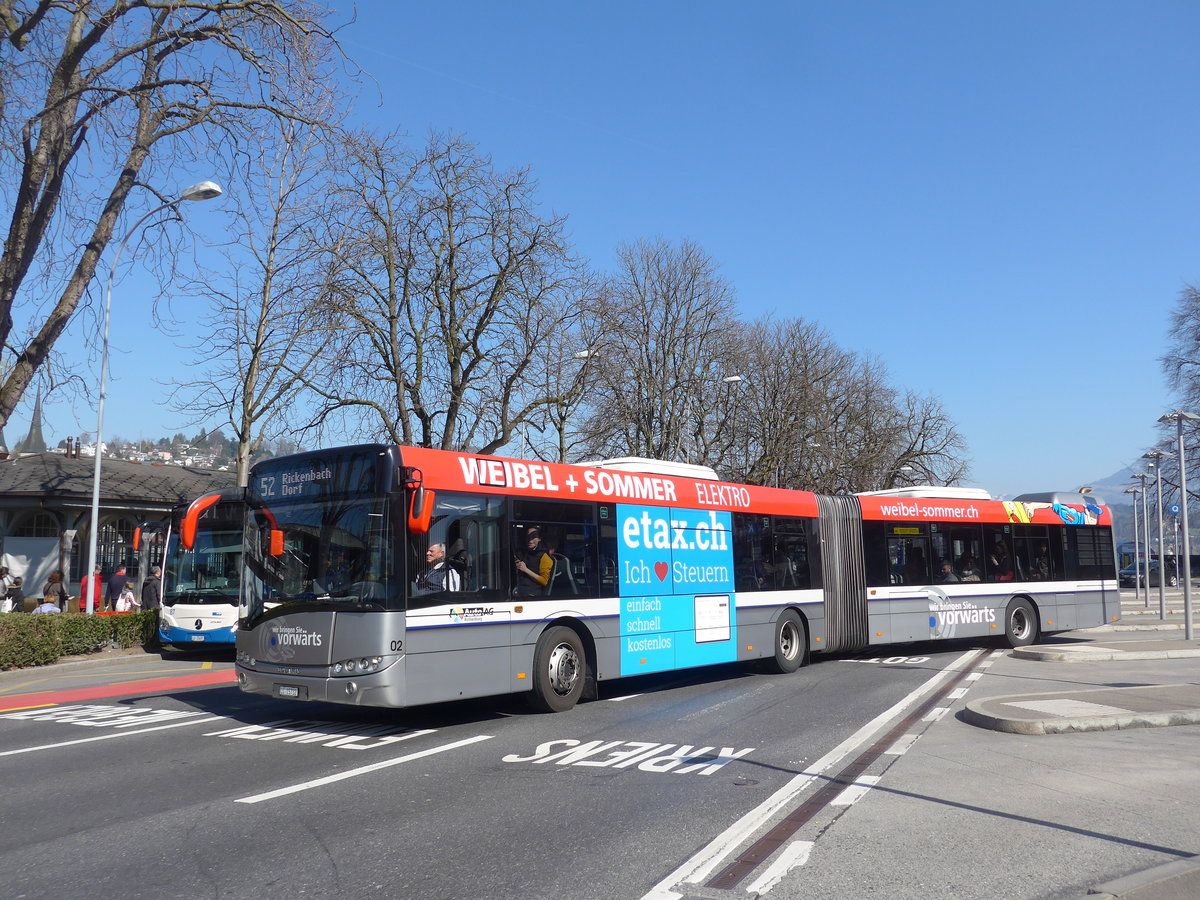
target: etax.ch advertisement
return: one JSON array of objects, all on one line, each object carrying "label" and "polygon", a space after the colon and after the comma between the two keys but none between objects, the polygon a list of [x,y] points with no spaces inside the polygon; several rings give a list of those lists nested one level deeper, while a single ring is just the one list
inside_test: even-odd
[{"label": "etax.ch advertisement", "polygon": [[730,512],[713,510],[686,510],[634,505],[617,505],[618,562],[621,591],[621,675],[632,675],[736,660],[736,622],[734,614],[734,577]]}]

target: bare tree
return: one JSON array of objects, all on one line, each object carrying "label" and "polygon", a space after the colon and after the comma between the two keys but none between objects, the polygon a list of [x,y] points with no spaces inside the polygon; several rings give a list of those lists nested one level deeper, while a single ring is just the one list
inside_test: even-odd
[{"label": "bare tree", "polygon": [[1200,407],[1200,288],[1188,284],[1180,292],[1170,319],[1167,348],[1160,360],[1168,385],[1176,394],[1184,408],[1193,409]]},{"label": "bare tree", "polygon": [[[190,162],[231,156],[239,144],[252,143],[263,116],[303,116],[302,98],[328,83],[327,68],[337,49],[323,21],[328,11],[303,0],[5,0],[0,5],[0,69],[4,97],[0,109],[0,184],[9,223],[0,263],[0,347],[15,363],[0,387],[0,428],[4,425],[77,310],[128,202],[156,205],[170,199],[149,184],[177,181],[174,169],[186,169]],[[37,291],[26,286],[32,272],[38,280]],[[43,305],[31,295],[49,297]]]},{"label": "bare tree", "polygon": [[634,455],[719,466],[730,454],[735,436],[728,425],[736,402],[733,382],[725,380],[736,376],[738,327],[734,318],[734,291],[699,245],[686,240],[675,246],[663,239],[625,244],[618,249],[618,269],[596,315],[603,326],[603,348],[596,360],[584,430],[589,454],[600,456]]},{"label": "bare tree", "polygon": [[736,434],[730,454],[716,467],[723,476],[751,483],[838,493],[887,488],[922,480],[953,485],[966,474],[961,436],[935,399],[900,393],[890,384],[883,364],[841,348],[818,325],[799,319],[779,321],[768,319],[740,327],[737,351],[730,351],[746,377],[738,383],[732,427]]},{"label": "bare tree", "polygon": [[[1160,361],[1168,386],[1172,390],[1180,409],[1195,411],[1200,409],[1200,288],[1186,284],[1180,291],[1170,318],[1167,347]],[[1183,424],[1184,452],[1188,462],[1200,456],[1200,423],[1184,419]],[[1179,501],[1179,481],[1178,464],[1165,466],[1163,470],[1164,502]],[[1156,448],[1174,455],[1177,451],[1178,433],[1176,424],[1163,424],[1160,428],[1161,436]],[[1192,504],[1200,493],[1196,479],[1193,474],[1188,480],[1188,502]]]},{"label": "bare tree", "polygon": [[578,312],[582,272],[567,243],[561,218],[540,214],[528,170],[498,172],[474,145],[456,136],[433,135],[421,150],[408,151],[395,139],[360,138],[344,188],[342,227],[347,239],[341,260],[347,274],[340,291],[338,312],[348,323],[336,354],[339,367],[330,383],[309,382],[309,388],[324,400],[320,420],[336,411],[357,417],[361,433],[402,443],[490,453],[512,441],[555,398],[545,393],[547,359],[556,351],[555,334],[569,329]]},{"label": "bare tree", "polygon": [[251,456],[268,440],[279,437],[299,402],[298,393],[321,370],[337,322],[327,316],[333,305],[326,301],[335,283],[335,238],[329,233],[329,164],[322,130],[291,120],[285,121],[275,153],[247,169],[230,214],[232,241],[223,254],[227,265],[193,285],[193,292],[210,300],[212,307],[196,349],[198,377],[177,383],[172,402],[197,425],[219,419],[230,424],[237,447],[237,484],[246,485]]},{"label": "bare tree", "polygon": [[722,473],[743,482],[788,487],[798,487],[833,492],[839,487],[833,453],[839,406],[842,402],[847,381],[860,365],[854,355],[838,347],[818,325],[799,319],[780,321],[765,319],[742,327],[739,337],[740,355],[739,369],[747,374],[738,385],[735,452]]}]

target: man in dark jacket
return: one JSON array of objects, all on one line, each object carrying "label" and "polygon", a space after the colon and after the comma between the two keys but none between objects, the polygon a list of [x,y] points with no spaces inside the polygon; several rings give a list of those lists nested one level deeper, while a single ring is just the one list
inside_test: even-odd
[{"label": "man in dark jacket", "polygon": [[128,580],[124,566],[118,566],[108,582],[105,603],[105,609],[109,611],[115,610],[117,605],[117,601]]},{"label": "man in dark jacket", "polygon": [[154,566],[149,577],[143,583],[141,593],[141,610],[149,610],[158,609],[161,605],[161,567]]}]

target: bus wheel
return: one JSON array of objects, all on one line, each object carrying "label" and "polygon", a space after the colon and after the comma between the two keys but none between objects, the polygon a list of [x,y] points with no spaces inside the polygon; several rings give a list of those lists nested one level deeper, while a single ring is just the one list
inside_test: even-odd
[{"label": "bus wheel", "polygon": [[1038,635],[1038,621],[1031,604],[1026,600],[1018,598],[1009,602],[1005,615],[1005,638],[1010,647],[1014,648],[1027,645],[1034,642]]},{"label": "bus wheel", "polygon": [[780,617],[775,626],[775,653],[773,659],[768,658],[765,662],[769,671],[780,674],[792,673],[809,661],[808,635],[806,627],[798,614],[793,610],[787,610]]},{"label": "bus wheel", "polygon": [[557,626],[546,630],[539,639],[535,650],[533,668],[533,688],[529,696],[529,703],[534,709],[544,712],[559,712],[571,709],[578,701],[584,688],[586,669],[585,655],[582,643],[577,633],[569,627]]}]

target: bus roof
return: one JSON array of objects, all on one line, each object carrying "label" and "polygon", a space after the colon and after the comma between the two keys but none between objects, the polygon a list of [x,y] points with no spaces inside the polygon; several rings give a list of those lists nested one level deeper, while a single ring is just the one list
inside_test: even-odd
[{"label": "bus roof", "polygon": [[989,492],[981,488],[942,486],[923,485],[875,491],[859,492],[858,496],[959,499],[992,500]]},{"label": "bus roof", "polygon": [[641,457],[622,457],[611,459],[579,463],[580,467],[603,468],[652,474],[659,474],[716,481],[720,480],[715,470],[707,466]]}]

